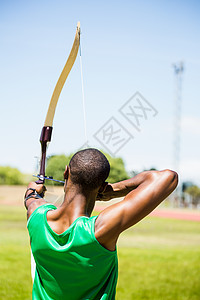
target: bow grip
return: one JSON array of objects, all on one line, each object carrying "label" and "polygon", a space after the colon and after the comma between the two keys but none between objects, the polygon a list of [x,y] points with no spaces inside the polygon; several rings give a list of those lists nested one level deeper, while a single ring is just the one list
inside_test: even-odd
[{"label": "bow grip", "polygon": [[45,142],[46,142],[46,143],[51,141],[52,129],[54,128],[50,126],[45,126],[42,128],[41,137],[40,135],[40,140],[41,144]]},{"label": "bow grip", "polygon": [[40,170],[39,175],[42,177],[35,183],[39,184],[43,184],[44,183],[44,179],[41,178],[45,176],[45,166],[46,156],[47,142],[50,142],[51,140],[52,131],[53,127],[49,126],[45,126],[42,128],[41,137],[40,135],[41,151],[41,157],[40,166]]}]

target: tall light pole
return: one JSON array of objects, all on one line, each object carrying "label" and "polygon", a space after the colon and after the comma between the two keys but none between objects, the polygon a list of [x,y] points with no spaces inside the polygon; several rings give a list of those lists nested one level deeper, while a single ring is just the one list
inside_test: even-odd
[{"label": "tall light pole", "polygon": [[[182,77],[184,69],[183,61],[178,63],[174,64],[173,65],[175,76],[175,81],[174,104],[175,109],[174,114],[174,128],[173,155],[173,166],[175,171],[179,173],[180,169],[180,154],[181,134],[181,116],[182,96]],[[180,204],[181,192],[181,187],[179,182],[179,186],[176,190],[174,194],[175,198],[175,204]]]}]

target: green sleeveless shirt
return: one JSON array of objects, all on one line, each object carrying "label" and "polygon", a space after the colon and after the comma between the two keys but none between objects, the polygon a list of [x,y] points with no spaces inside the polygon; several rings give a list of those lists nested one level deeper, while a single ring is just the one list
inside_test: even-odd
[{"label": "green sleeveless shirt", "polygon": [[105,248],[96,240],[94,231],[95,221],[97,216],[88,218],[84,216],[77,218],[66,231],[61,234],[57,234],[52,230],[47,221],[46,215],[47,211],[57,209],[53,204],[46,204],[37,208],[32,214],[28,221],[27,225],[30,237],[32,251],[36,264],[35,280],[33,284],[32,299],[71,300],[92,299],[111,300],[115,299],[116,288],[118,273],[118,268],[117,255],[116,251],[110,251]]}]

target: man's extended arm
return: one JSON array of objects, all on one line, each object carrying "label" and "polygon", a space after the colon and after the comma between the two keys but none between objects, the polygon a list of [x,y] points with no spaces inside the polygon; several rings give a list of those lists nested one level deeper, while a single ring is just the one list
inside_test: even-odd
[{"label": "man's extended arm", "polygon": [[178,181],[178,176],[176,172],[169,170],[165,170],[163,171],[148,171],[141,173],[130,179],[112,185],[112,190],[110,190],[110,198],[121,197],[125,196],[124,200],[108,207],[100,213],[96,221],[95,228],[95,235],[98,241],[107,248],[114,251],[116,242],[120,233],[138,222],[151,212],[155,208],[176,188]]},{"label": "man's extended arm", "polygon": [[27,210],[27,220],[33,212],[37,207],[47,203],[43,198],[42,196],[44,193],[46,189],[44,185],[42,184],[37,184],[34,182],[30,182],[28,186],[27,187],[27,191],[26,189],[24,204]]}]

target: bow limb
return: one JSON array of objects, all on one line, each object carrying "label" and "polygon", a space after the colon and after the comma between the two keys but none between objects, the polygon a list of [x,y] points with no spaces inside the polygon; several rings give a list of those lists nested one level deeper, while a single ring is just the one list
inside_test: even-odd
[{"label": "bow limb", "polygon": [[58,100],[59,97],[64,84],[69,74],[76,59],[80,43],[80,22],[78,22],[77,27],[76,33],[73,45],[70,53],[66,63],[60,76],[57,83],[55,88],[51,99],[45,121],[44,126],[52,126],[56,107]]},{"label": "bow limb", "polygon": [[36,183],[44,183],[45,178],[45,165],[46,157],[47,143],[51,141],[52,130],[53,120],[55,113],[55,111],[59,97],[65,82],[73,66],[77,56],[80,43],[80,22],[78,22],[74,41],[72,48],[66,63],[58,80],[53,93],[49,106],[45,121],[44,126],[42,130],[40,138],[41,148],[41,157],[40,166],[39,179]]}]

